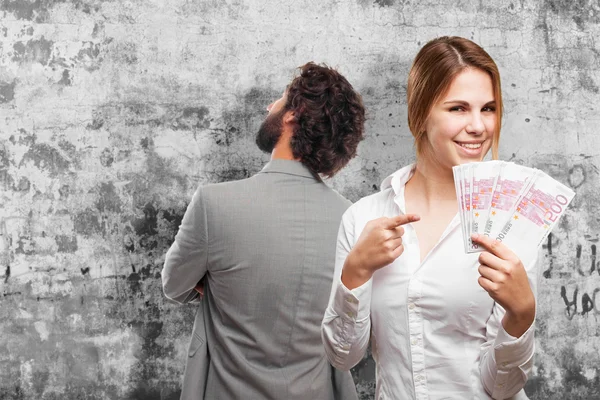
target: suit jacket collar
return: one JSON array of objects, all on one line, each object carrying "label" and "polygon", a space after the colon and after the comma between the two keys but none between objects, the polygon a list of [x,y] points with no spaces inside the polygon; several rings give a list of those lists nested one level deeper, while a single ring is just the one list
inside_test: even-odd
[{"label": "suit jacket collar", "polygon": [[293,160],[279,159],[273,159],[266,164],[261,171],[261,173],[280,173],[293,175],[310,178],[317,179],[318,175],[311,172],[305,165],[298,161]]}]

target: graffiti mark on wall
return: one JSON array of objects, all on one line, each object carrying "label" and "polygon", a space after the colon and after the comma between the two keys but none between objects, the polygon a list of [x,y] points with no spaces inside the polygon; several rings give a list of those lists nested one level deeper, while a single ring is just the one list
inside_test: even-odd
[{"label": "graffiti mark on wall", "polygon": [[[573,248],[574,254],[574,261],[571,268],[566,270],[559,268],[559,278],[572,277],[588,277],[592,275],[596,272],[600,277],[600,261],[597,261],[597,247],[595,243],[591,243],[588,247],[579,243]],[[543,277],[547,279],[553,278],[553,272],[554,272],[557,255],[554,249],[560,244],[559,240],[551,233],[547,237],[546,243],[542,244],[542,249],[547,250],[548,268],[543,273]]]},{"label": "graffiti mark on wall", "polygon": [[[561,297],[565,305],[565,314],[568,319],[571,320],[578,314],[584,316],[593,311],[596,315],[600,314],[600,306],[597,302],[597,296],[600,291],[600,286],[591,291],[585,292],[580,292],[577,284],[574,289],[563,285],[561,288]],[[599,297],[598,301],[600,301]]]},{"label": "graffiti mark on wall", "polygon": [[577,243],[576,248],[576,259],[575,266],[580,276],[589,276],[593,274],[596,269],[600,275],[600,269],[597,269],[596,256],[596,245],[592,244],[590,247],[590,255],[591,263],[586,265],[584,264],[582,265],[581,257],[582,253],[582,245]]}]

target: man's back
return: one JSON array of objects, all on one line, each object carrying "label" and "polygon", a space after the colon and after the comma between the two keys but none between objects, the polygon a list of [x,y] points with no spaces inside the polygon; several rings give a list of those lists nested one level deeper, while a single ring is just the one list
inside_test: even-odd
[{"label": "man's back", "polygon": [[196,314],[182,391],[182,399],[233,399],[332,399],[355,400],[357,396],[350,374],[331,369],[326,359],[320,333],[320,327],[331,289],[335,258],[335,244],[342,215],[351,203],[325,185],[316,174],[332,177],[355,156],[358,144],[363,139],[365,115],[362,99],[345,77],[334,69],[309,62],[299,68],[300,72],[286,88],[281,97],[267,106],[268,113],[258,130],[255,141],[259,149],[271,155],[271,161],[257,176],[241,181],[206,186],[198,189],[184,216],[174,243],[167,253],[162,274],[163,289],[166,297],[180,303],[197,301],[200,280],[206,282],[205,297]]},{"label": "man's back", "polygon": [[[341,217],[350,203],[317,179],[299,161],[273,160],[258,174],[246,180],[208,186],[202,190],[206,216],[208,245],[206,302],[209,310],[206,325],[207,344],[210,356],[205,399],[265,398],[280,399],[333,399],[331,368],[326,359],[320,335],[320,325],[328,301],[333,273],[336,239]],[[346,385],[353,385],[348,374]]]}]

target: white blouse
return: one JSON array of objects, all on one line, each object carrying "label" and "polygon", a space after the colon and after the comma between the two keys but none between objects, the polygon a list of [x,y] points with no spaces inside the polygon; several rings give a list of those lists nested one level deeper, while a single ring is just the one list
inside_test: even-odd
[{"label": "white blouse", "polygon": [[[375,399],[527,399],[523,389],[533,364],[534,344],[534,324],[518,339],[509,335],[502,326],[501,321],[505,312],[478,283],[478,254],[465,254],[458,213],[421,264],[419,244],[412,224],[405,224],[404,253],[391,264],[375,272],[372,278],[360,287],[349,291],[341,282],[341,272],[346,258],[368,221],[384,216],[391,217],[405,212],[404,188],[413,172],[413,166],[406,166],[383,180],[380,192],[361,199],[347,210],[342,219],[337,242],[335,271],[331,295],[322,326],[322,335],[327,355],[332,365],[343,370],[351,369],[363,358],[370,338],[377,369]],[[536,292],[537,273],[534,260],[523,260],[535,296]]]}]

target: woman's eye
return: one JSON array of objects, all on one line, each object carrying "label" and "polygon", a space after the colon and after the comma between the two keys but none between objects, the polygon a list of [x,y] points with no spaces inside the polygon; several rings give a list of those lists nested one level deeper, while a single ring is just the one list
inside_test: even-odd
[{"label": "woman's eye", "polygon": [[460,106],[454,106],[449,109],[449,111],[464,111],[464,107]]},{"label": "woman's eye", "polygon": [[482,111],[487,112],[495,112],[497,108],[489,106],[491,107],[484,107],[482,110]]}]

